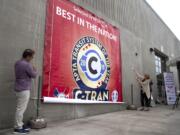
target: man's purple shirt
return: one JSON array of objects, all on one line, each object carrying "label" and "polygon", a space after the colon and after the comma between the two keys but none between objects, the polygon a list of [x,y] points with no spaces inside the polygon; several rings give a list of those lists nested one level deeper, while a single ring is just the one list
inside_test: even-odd
[{"label": "man's purple shirt", "polygon": [[31,90],[32,88],[32,78],[36,78],[37,74],[37,71],[34,70],[32,64],[23,59],[18,61],[15,64],[15,78],[16,76],[15,85],[15,91],[20,92],[26,90]]}]

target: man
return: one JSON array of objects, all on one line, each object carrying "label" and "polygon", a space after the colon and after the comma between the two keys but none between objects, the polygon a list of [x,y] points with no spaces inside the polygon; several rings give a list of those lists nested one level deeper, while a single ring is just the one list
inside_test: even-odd
[{"label": "man", "polygon": [[29,128],[26,127],[23,122],[23,118],[24,112],[25,112],[29,101],[30,95],[30,91],[32,88],[32,78],[34,78],[37,76],[37,72],[35,68],[34,68],[30,62],[31,62],[33,58],[35,53],[34,51],[30,49],[26,49],[23,53],[22,55],[22,59],[16,62],[15,65],[15,78],[16,76],[15,83],[15,93],[17,100],[16,111],[15,118],[14,133],[23,134],[25,134],[29,132]]}]

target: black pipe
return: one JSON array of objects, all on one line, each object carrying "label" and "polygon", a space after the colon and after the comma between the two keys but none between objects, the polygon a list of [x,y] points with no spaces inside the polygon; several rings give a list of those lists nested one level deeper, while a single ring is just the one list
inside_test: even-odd
[{"label": "black pipe", "polygon": [[131,84],[131,102],[133,106],[133,84]]},{"label": "black pipe", "polygon": [[37,119],[39,116],[39,112],[40,106],[39,108],[40,104],[40,98],[41,84],[41,76],[39,76],[38,79],[38,85],[37,98],[37,110],[36,115]]}]

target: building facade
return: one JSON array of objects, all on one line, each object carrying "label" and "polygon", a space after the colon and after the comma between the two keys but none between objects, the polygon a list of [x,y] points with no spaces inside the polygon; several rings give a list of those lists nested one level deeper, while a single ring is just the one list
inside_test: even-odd
[{"label": "building facade", "polygon": [[[140,105],[140,94],[139,87],[136,81],[132,68],[136,68],[140,73],[149,73],[154,83],[153,88],[153,95],[154,99],[162,96],[162,77],[161,73],[168,71],[173,71],[177,89],[179,89],[178,76],[178,71],[176,66],[171,66],[165,63],[179,56],[180,48],[180,42],[172,32],[152,9],[146,2],[145,0],[96,0],[70,0],[73,2],[103,19],[107,22],[117,27],[120,31],[121,50],[122,62],[123,99],[124,102],[131,103],[131,85],[133,85],[134,91],[134,102],[136,105]],[[15,96],[13,92],[14,84],[14,64],[16,60],[20,59],[22,51],[27,48],[34,48],[36,52],[34,62],[35,67],[36,65],[41,76],[42,73],[44,41],[46,10],[46,0],[0,0],[0,80],[0,129],[13,126],[15,106]],[[124,105],[112,104],[45,104],[41,103],[40,114],[49,121],[58,120],[66,120],[115,111],[121,110]],[[33,83],[33,89],[31,93],[31,101],[26,113],[26,121],[31,117],[35,116],[36,112],[35,98],[37,97],[37,79]]]}]

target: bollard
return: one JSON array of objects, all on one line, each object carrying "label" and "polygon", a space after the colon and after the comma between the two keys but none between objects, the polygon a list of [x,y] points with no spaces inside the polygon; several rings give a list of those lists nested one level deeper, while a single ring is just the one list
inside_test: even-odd
[{"label": "bollard", "polygon": [[133,84],[131,84],[131,104],[127,106],[127,109],[130,110],[137,110],[137,108],[134,104],[133,97]]}]

